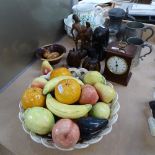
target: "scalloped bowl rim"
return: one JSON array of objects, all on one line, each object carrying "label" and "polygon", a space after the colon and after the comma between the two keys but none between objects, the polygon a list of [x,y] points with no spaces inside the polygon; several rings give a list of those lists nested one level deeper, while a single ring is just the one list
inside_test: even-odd
[{"label": "scalloped bowl rim", "polygon": [[[112,104],[111,105],[111,109],[113,109],[113,111],[111,113],[108,125],[106,128],[101,131],[101,133],[94,138],[91,139],[83,142],[84,143],[78,143],[73,147],[66,149],[58,147],[57,145],[51,142],[48,143],[48,140],[50,139],[47,139],[39,135],[37,135],[29,130],[24,126],[23,113],[24,111],[21,105],[21,101],[19,104],[19,110],[18,117],[21,123],[22,123],[22,127],[25,132],[30,135],[31,139],[37,143],[39,143],[43,145],[48,148],[61,150],[64,151],[70,151],[76,149],[80,149],[87,148],[89,145],[97,143],[102,140],[103,136],[107,135],[108,134],[112,131],[112,125],[116,123],[118,119],[118,115],[117,112],[119,111],[120,107],[120,105],[118,101],[118,95],[116,91],[116,94],[115,99],[114,99]],[[82,68],[79,69],[75,68],[68,68],[71,70],[76,70],[74,69],[81,70],[87,71],[86,69]],[[42,77],[49,78],[49,77],[48,73],[47,75],[42,75]],[[113,85],[109,82],[105,83],[113,87]]]}]

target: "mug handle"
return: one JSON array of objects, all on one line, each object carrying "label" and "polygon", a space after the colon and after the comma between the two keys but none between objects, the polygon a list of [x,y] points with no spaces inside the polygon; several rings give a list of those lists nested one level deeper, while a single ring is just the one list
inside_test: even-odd
[{"label": "mug handle", "polygon": [[151,53],[152,51],[152,45],[151,45],[147,43],[146,43],[142,45],[142,48],[147,47],[149,48],[149,52],[144,54],[145,55],[140,56],[140,58],[142,61],[144,56],[145,57]]},{"label": "mug handle", "polygon": [[149,27],[145,27],[144,30],[145,31],[150,30],[151,32],[151,34],[144,40],[147,41],[154,35],[154,31],[152,27],[148,26]]}]

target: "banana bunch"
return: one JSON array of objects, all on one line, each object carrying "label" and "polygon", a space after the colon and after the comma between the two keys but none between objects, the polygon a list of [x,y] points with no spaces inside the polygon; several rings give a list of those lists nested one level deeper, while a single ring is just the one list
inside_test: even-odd
[{"label": "banana bunch", "polygon": [[50,92],[54,90],[55,86],[61,81],[67,79],[73,79],[77,81],[80,85],[84,85],[84,83],[80,80],[74,77],[70,76],[61,76],[54,78],[47,82],[45,86],[44,85],[43,94],[45,95]]},{"label": "banana bunch", "polygon": [[84,116],[91,110],[92,106],[91,104],[79,105],[69,105],[58,102],[51,94],[48,94],[46,98],[46,105],[49,110],[54,114],[59,117],[64,118],[76,119]]}]

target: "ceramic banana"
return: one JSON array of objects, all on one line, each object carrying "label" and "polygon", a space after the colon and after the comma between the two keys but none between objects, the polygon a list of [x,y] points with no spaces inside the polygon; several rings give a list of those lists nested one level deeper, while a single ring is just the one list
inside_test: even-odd
[{"label": "ceramic banana", "polygon": [[70,105],[64,104],[59,102],[49,94],[48,94],[46,98],[46,105],[49,110],[54,114],[59,117],[63,118],[67,118],[74,119],[79,118],[84,116],[91,110],[92,106],[91,104],[79,105]]},{"label": "ceramic banana", "polygon": [[70,76],[61,76],[54,78],[47,82],[45,86],[44,85],[43,94],[45,95],[50,92],[54,90],[55,86],[62,80],[67,79],[73,79],[77,81],[80,85],[84,85],[84,83],[80,80],[74,77]]}]

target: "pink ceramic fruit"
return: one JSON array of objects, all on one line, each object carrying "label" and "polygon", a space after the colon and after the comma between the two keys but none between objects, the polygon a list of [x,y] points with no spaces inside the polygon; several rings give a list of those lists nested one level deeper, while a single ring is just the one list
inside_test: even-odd
[{"label": "pink ceramic fruit", "polygon": [[32,81],[31,86],[33,89],[35,87],[43,89],[45,85],[47,82],[47,80],[42,77],[38,77],[36,78]]},{"label": "pink ceramic fruit", "polygon": [[81,104],[94,104],[98,101],[99,97],[95,88],[92,86],[88,84],[87,84],[82,87],[82,91],[81,96],[79,102]]},{"label": "pink ceramic fruit", "polygon": [[49,72],[53,70],[53,68],[47,60],[45,60],[42,62],[41,71],[43,75],[45,75],[49,73]]},{"label": "pink ceramic fruit", "polygon": [[69,119],[60,119],[54,126],[52,130],[52,137],[53,141],[57,146],[63,148],[67,148],[65,149],[73,147],[78,141],[80,137],[80,133],[78,125],[71,120]]}]

